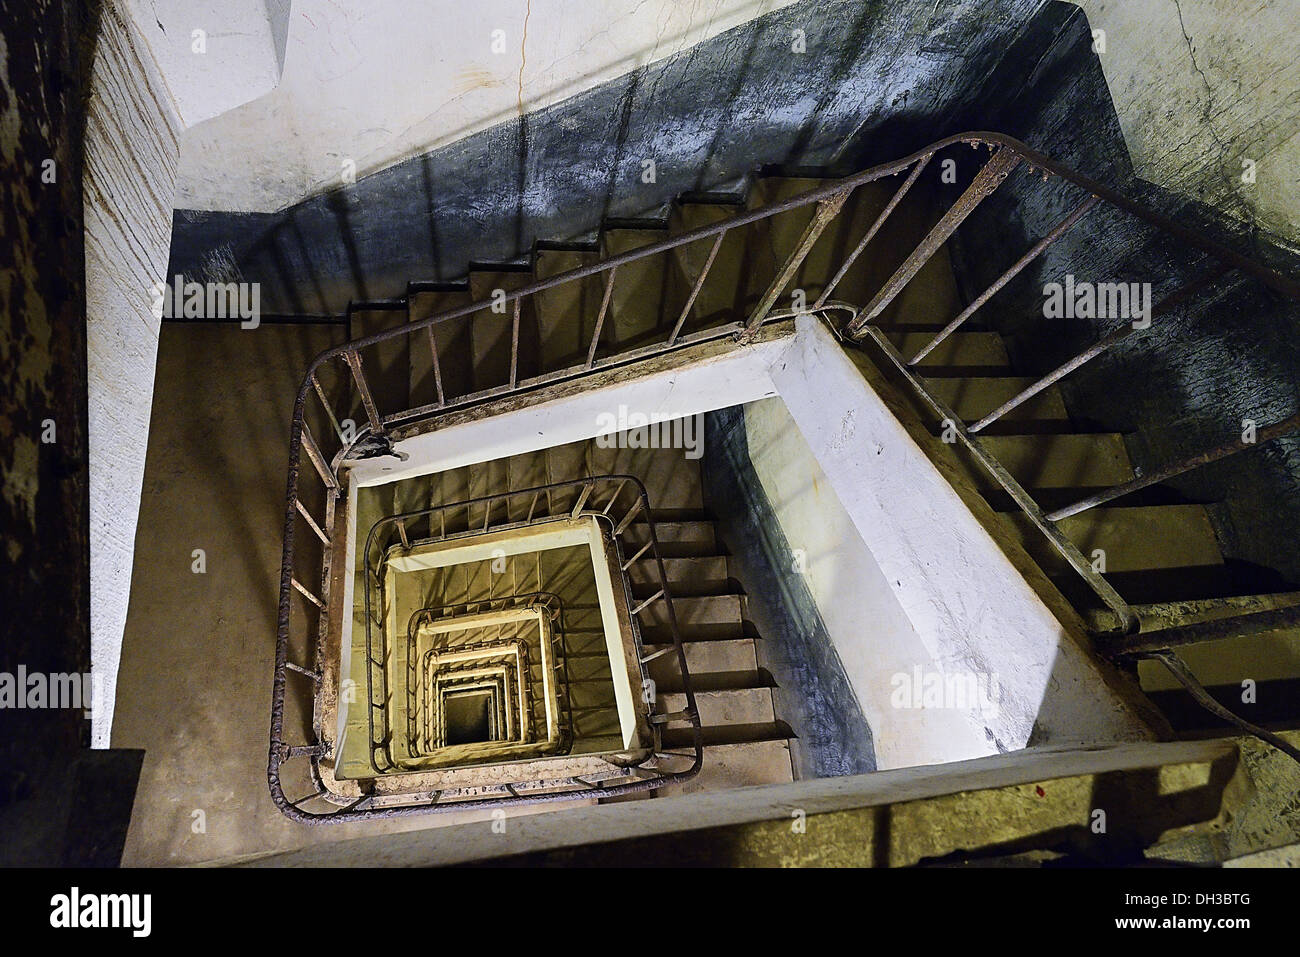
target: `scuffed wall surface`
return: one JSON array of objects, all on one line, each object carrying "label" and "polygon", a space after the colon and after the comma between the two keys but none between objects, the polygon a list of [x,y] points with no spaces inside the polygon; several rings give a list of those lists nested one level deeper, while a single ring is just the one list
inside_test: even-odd
[{"label": "scuffed wall surface", "polygon": [[[358,178],[551,105],[674,54],[751,19],[788,5],[793,0],[713,0],[703,3],[674,0],[474,0],[394,0],[346,4],[330,0],[297,0],[287,28],[287,70],[273,93],[189,131],[183,136],[177,206],[208,210],[276,212],[344,182],[344,176]],[[239,143],[240,163],[230,163],[230,144]]]},{"label": "scuffed wall surface", "polygon": [[[1240,437],[1244,419],[1262,426],[1300,410],[1300,306],[1255,282],[1229,278],[1061,382],[1067,406],[1077,421],[1097,429],[1124,431],[1133,464],[1146,472]],[[1085,15],[1071,4],[1053,3],[1024,40],[1042,52],[1031,83],[1018,90],[1009,88],[990,122],[1071,167],[1120,190],[1184,226],[1197,229],[1293,277],[1300,274],[1300,260],[1268,242],[1263,233],[1177,193],[1148,184],[1133,174],[1118,117],[1108,106],[1109,95]],[[1129,216],[1098,206],[978,313],[1006,336],[1011,355],[1022,374],[1045,374],[1117,326],[1117,320],[1044,320],[1042,286],[1072,273],[1081,281],[1151,282],[1153,303],[1206,270],[1209,260]],[[1300,553],[1293,530],[1300,526],[1300,438],[1290,437],[1168,482],[1190,500],[1207,502],[1229,565],[1224,584],[1233,590],[1278,591],[1300,580]],[[961,227],[955,260],[966,297],[974,297],[1083,199],[1082,191],[1019,170]],[[1181,156],[1176,143],[1167,144],[1170,156]],[[1194,165],[1198,155],[1194,149],[1185,158]],[[961,172],[973,175],[974,162]]]},{"label": "scuffed wall surface", "polygon": [[154,287],[166,274],[181,129],[268,91],[278,78],[274,18],[288,16],[287,4],[247,0],[223,6],[217,15],[201,0],[164,4],[149,0],[113,0],[106,4],[96,48],[88,102],[84,181],[86,300],[89,395],[92,667],[106,693],[93,722],[93,745],[107,748],[111,732],[112,702],[125,623],[152,399],[160,317],[154,315]]},{"label": "scuffed wall surface", "polygon": [[[1300,12],[1292,0],[1168,0],[1135,3],[1130,0],[1076,0],[1094,30],[1104,30],[1105,51],[1099,58],[1136,174],[1144,180],[1197,201],[1300,247],[1300,61],[1295,52],[1295,34],[1300,24]],[[1254,164],[1253,176],[1243,181],[1244,160]]]},{"label": "scuffed wall surface", "polygon": [[192,127],[272,91],[279,83],[292,0],[143,0],[114,0],[114,7],[130,18],[138,38],[166,82],[167,103],[184,128]]},{"label": "scuffed wall surface", "polygon": [[[89,52],[84,38],[94,34],[94,14],[82,5],[35,0],[0,0],[0,530],[0,612],[3,616],[0,670],[17,683],[17,674],[81,675],[90,663],[86,369],[81,195],[82,95]],[[89,725],[81,708],[15,708],[11,700],[0,713],[0,865],[116,864],[135,780],[110,754],[97,762],[82,761]],[[90,763],[100,771],[92,792],[80,785]],[[93,794],[99,803],[77,804]]]},{"label": "scuffed wall surface", "polygon": [[[910,0],[804,0],[576,96],[438,148],[276,214],[177,211],[169,273],[203,274],[212,262],[234,258],[244,278],[263,282],[262,306],[269,314],[339,314],[350,299],[400,295],[410,279],[452,279],[464,275],[470,262],[510,260],[528,253],[537,239],[561,240],[585,235],[605,217],[640,217],[684,191],[719,187],[765,164],[838,164],[847,168],[896,157],[938,137],[981,122],[988,89],[1021,83],[1034,64],[1037,51],[1007,54],[1044,0],[955,0],[939,7]],[[805,32],[806,52],[791,52],[794,30]],[[655,160],[655,182],[642,182],[645,160]]]}]

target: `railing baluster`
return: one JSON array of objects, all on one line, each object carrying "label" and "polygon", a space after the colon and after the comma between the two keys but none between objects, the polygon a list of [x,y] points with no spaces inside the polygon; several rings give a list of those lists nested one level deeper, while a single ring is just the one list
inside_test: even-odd
[{"label": "railing baluster", "polygon": [[919,363],[963,324],[971,315],[1000,290],[1026,266],[1063,235],[1099,201],[1099,197],[1091,195],[1019,259],[982,293],[977,297],[950,322],[925,346],[907,362],[911,367]]},{"label": "railing baluster", "polygon": [[572,518],[577,518],[593,489],[593,484],[588,482],[583,488],[572,510],[571,515]]},{"label": "railing baluster", "polygon": [[437,325],[431,325],[426,328],[432,355],[433,370],[437,401],[440,408],[445,405],[445,397],[440,362],[440,357],[435,332]]},{"label": "railing baluster", "polygon": [[522,296],[515,299],[513,305],[513,317],[509,387],[513,390],[517,383],[518,358]]},{"label": "railing baluster", "polygon": [[301,428],[301,437],[302,445],[321,478],[328,488],[337,492],[339,488],[337,480],[331,472],[326,461],[314,439],[307,424],[303,422]]},{"label": "railing baluster", "polygon": [[320,609],[325,609],[326,605],[322,600],[304,586],[295,578],[291,578],[292,585],[297,590]]},{"label": "railing baluster", "polygon": [[345,443],[344,433],[338,420],[334,412],[325,395],[324,391],[317,378],[314,371],[311,376],[311,380],[315,391],[322,405],[327,416],[341,443]]},{"label": "railing baluster", "polygon": [[696,300],[709,273],[727,231],[723,230],[716,235],[705,262],[695,282],[691,292],[668,339],[668,345],[674,345],[681,330]]},{"label": "railing baluster", "polygon": [[814,311],[822,307],[829,297],[831,293],[864,250],[918,178],[929,162],[933,154],[926,154],[914,166],[910,173],[878,216],[862,239],[850,254],[830,281],[812,307]]},{"label": "railing baluster", "polygon": [[979,204],[983,199],[990,195],[1022,160],[1020,155],[1006,148],[999,148],[981,168],[968,188],[944,214],[921,242],[909,255],[871,300],[846,327],[847,334],[860,339],[864,327],[880,314]]},{"label": "railing baluster", "polygon": [[643,510],[644,500],[639,497],[634,504],[615,528],[614,533],[616,536],[622,533],[637,515]]},{"label": "railing baluster", "polygon": [[[1040,379],[969,427],[968,432],[977,433],[1049,386],[1136,332],[1141,330],[1129,322],[1113,330],[1093,345]],[[1174,291],[1152,309],[1150,318],[1153,319],[1166,313],[1174,307],[1212,283],[1229,270],[1224,266],[1218,266]]]},{"label": "railing baluster", "polygon": [[364,375],[359,354],[354,349],[344,353],[344,357],[352,373],[353,378],[357,385],[373,433],[377,435],[383,434],[383,428],[381,419]]},{"label": "railing baluster", "polygon": [[329,545],[329,538],[312,517],[306,508],[300,500],[295,498],[295,505],[297,510],[315,533],[321,540],[324,544]]},{"label": "railing baluster", "polygon": [[610,304],[614,280],[617,267],[612,267],[606,273],[604,292],[589,350],[585,367],[588,371],[592,368],[603,324]]},{"label": "railing baluster", "polygon": [[798,243],[765,292],[746,323],[747,328],[741,340],[751,337],[757,332],[778,297],[792,279],[820,237],[826,226],[838,215],[851,190],[845,190],[817,203],[813,217],[805,229]]},{"label": "railing baluster", "polygon": [[1048,520],[1055,521],[1075,515],[1104,503],[1165,480],[1247,450],[1256,448],[1268,441],[1300,431],[1300,412],[1286,419],[1256,430],[1254,442],[1247,442],[1239,439],[1165,466],[1160,469],[1106,489],[1047,514]]}]

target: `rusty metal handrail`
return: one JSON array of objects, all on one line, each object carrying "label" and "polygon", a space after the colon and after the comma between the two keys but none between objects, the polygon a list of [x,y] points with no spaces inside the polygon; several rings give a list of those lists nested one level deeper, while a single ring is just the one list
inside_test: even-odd
[{"label": "rusty metal handrail", "polygon": [[[770,316],[768,311],[851,192],[859,186],[906,172],[907,178],[809,311],[823,311],[831,292],[937,152],[961,143],[994,151],[969,188],[866,305],[856,310],[844,329],[852,340],[871,338],[925,402],[944,419],[950,420],[958,437],[1120,619],[1122,632],[1137,629],[1136,617],[1112,587],[1083,560],[1081,554],[1031,498],[982,445],[976,434],[1002,414],[1125,338],[1128,332],[1108,336],[982,421],[966,427],[926,387],[912,370],[920,355],[905,360],[872,322],[975,207],[1017,167],[1026,166],[1076,185],[1088,194],[1077,208],[947,326],[929,349],[955,330],[1019,271],[1101,201],[1214,258],[1221,272],[1233,270],[1257,280],[1290,299],[1300,300],[1300,283],[1279,274],[1004,135],[982,131],[949,136],[897,161],[881,164],[813,190],[504,292],[504,299],[479,300],[327,349],[312,360],[295,399],[291,420],[268,772],[273,801],[289,816],[300,821],[347,820],[421,812],[429,808],[361,807],[372,802],[366,793],[332,816],[306,813],[299,806],[323,792],[317,765],[324,752],[324,744],[288,745],[284,739],[285,695],[289,671],[321,685],[322,648],[328,623],[328,584],[336,499],[342,490],[335,471],[345,452],[369,442],[368,454],[391,448],[390,428],[422,423],[447,410],[589,374],[603,368],[727,335],[747,341]],[[681,331],[727,232],[807,205],[816,207],[809,226],[744,323],[728,323],[683,336]],[[663,342],[598,358],[598,346],[618,267],[710,237],[713,245],[679,319]],[[519,311],[524,297],[598,274],[605,278],[601,313],[583,363],[529,380],[519,378]],[[494,303],[509,302],[514,316],[508,381],[481,392],[449,397],[445,390],[434,327],[490,308]],[[383,414],[367,383],[360,351],[426,329],[432,353],[437,402]],[[344,360],[369,423],[350,443],[316,375],[326,362]],[[296,591],[318,609],[314,668],[288,660],[292,595]],[[294,577],[296,524],[300,518],[324,545],[321,598]],[[307,396],[314,390],[342,447],[330,464],[305,423]],[[317,792],[289,802],[279,781],[282,763],[298,757],[309,757]],[[317,523],[297,494],[304,453],[320,477],[326,493],[326,516]],[[411,282],[402,297],[349,304],[348,316],[359,310],[409,310],[411,295],[444,289],[440,283]],[[514,802],[509,799],[478,802],[481,808]],[[680,654],[675,618],[672,632]]]}]

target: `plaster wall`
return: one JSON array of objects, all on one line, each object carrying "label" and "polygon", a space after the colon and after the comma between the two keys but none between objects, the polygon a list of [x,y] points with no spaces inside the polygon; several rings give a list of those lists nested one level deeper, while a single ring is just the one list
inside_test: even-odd
[{"label": "plaster wall", "polygon": [[[631,4],[617,0],[481,0],[470,5],[449,0],[376,0],[361,4],[340,4],[331,0],[297,0],[289,20],[283,80],[273,93],[191,130],[183,136],[177,206],[190,209],[273,212],[345,183],[344,175],[359,177],[542,108],[691,47],[723,31],[789,4],[793,0],[721,0],[701,5],[670,0]],[[240,162],[231,162],[230,144],[239,143]]]},{"label": "plaster wall", "polygon": [[891,707],[894,676],[903,674],[910,681],[915,665],[935,673],[945,666],[923,643],[894,591],[835,492],[834,487],[780,398],[746,404],[743,415],[750,460],[790,547],[799,552],[798,565],[872,733],[877,769],[956,760],[989,752],[980,716],[963,708],[917,709]]},{"label": "plaster wall", "polygon": [[[150,419],[160,319],[153,311],[153,287],[165,277],[169,253],[180,135],[184,127],[270,89],[279,75],[273,40],[275,17],[287,15],[287,2],[250,0],[224,4],[219,17],[198,12],[208,5],[195,0],[159,6],[148,0],[105,4],[90,79],[83,188],[85,236],[91,583],[91,668],[103,693],[92,719],[92,746],[108,747],[112,724],[115,688],[125,622]],[[207,25],[205,52],[196,52],[188,25]]]},{"label": "plaster wall", "polygon": [[[1205,204],[1285,240],[1293,249],[1300,244],[1300,60],[1294,55],[1298,11],[1293,0],[1179,0],[1134,3],[1118,0],[1076,0],[1094,30],[1105,31],[1105,50],[1098,57],[1137,177]],[[1243,180],[1246,160],[1253,164],[1253,182]]]}]

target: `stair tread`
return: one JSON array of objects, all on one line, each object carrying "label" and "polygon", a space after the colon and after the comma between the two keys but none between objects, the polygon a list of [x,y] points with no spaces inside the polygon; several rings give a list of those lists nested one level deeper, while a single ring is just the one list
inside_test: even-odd
[{"label": "stair tread", "polygon": [[[1058,521],[1057,526],[1091,559],[1094,548],[1105,550],[1106,573],[1142,571],[1223,564],[1222,554],[1205,509],[1199,505],[1169,505],[1126,508],[1098,508]],[[1025,515],[1008,513],[999,517],[1016,530],[1027,549],[1044,566],[1053,570],[1063,567],[1064,561]]]}]

